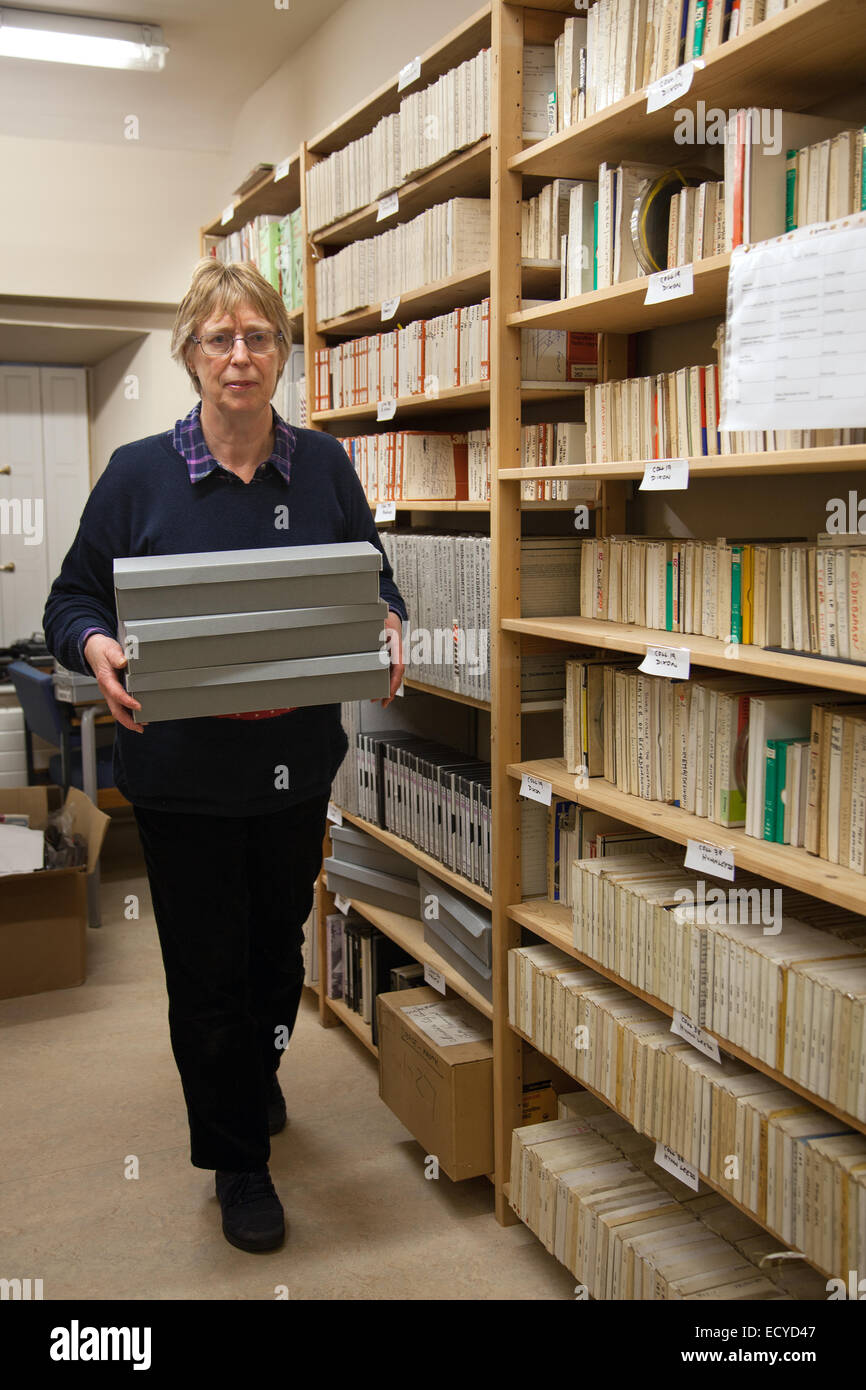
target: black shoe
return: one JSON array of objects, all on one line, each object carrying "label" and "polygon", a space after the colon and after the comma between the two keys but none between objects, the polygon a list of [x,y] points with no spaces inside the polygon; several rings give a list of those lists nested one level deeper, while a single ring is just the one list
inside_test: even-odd
[{"label": "black shoe", "polygon": [[273,1135],[280,1132],[287,1124],[287,1115],[286,1104],[275,1072],[272,1078],[268,1100],[268,1118],[269,1134]]},{"label": "black shoe", "polygon": [[284,1211],[273,1186],[267,1166],[252,1172],[215,1172],[215,1189],[222,1208],[222,1228],[226,1239],[237,1248],[251,1252],[267,1251],[281,1245],[285,1236]]}]

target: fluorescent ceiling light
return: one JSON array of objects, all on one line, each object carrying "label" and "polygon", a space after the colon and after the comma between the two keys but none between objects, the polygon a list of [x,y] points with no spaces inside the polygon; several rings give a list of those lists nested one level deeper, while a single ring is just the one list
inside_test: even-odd
[{"label": "fluorescent ceiling light", "polygon": [[168,49],[163,45],[162,31],[159,26],[4,8],[0,9],[0,56],[100,67],[154,71],[163,70]]}]

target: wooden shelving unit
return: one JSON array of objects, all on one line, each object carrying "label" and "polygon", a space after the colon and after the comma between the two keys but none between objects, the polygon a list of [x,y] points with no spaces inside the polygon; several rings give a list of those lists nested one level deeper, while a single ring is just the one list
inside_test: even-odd
[{"label": "wooden shelving unit", "polygon": [[[785,451],[689,457],[689,479],[720,477],[777,477],[853,471],[859,472],[866,469],[866,450],[860,445],[848,445]],[[629,481],[644,478],[645,462],[620,461],[603,464],[575,464],[548,469],[528,468],[499,468],[498,475],[502,481],[536,478],[577,478],[616,481]]]},{"label": "wooden shelving unit", "polygon": [[439,861],[400,837],[350,812],[343,810],[343,817],[432,875],[489,909],[492,903],[492,897],[489,893],[460,874],[449,869]]}]

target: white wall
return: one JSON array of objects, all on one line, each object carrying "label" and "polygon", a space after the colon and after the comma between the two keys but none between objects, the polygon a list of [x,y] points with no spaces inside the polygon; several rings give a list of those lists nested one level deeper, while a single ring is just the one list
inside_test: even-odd
[{"label": "white wall", "polygon": [[93,482],[101,474],[114,450],[124,444],[171,428],[177,419],[186,414],[198,399],[184,370],[175,364],[169,354],[171,327],[168,321],[164,326],[152,328],[140,342],[124,346],[93,367],[91,374],[91,466]]}]

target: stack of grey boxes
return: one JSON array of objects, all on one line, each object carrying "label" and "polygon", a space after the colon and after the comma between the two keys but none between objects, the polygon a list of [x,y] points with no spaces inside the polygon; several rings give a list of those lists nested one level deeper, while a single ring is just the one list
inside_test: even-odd
[{"label": "stack of grey boxes", "polygon": [[419,918],[418,875],[414,865],[402,856],[364,832],[353,827],[333,825],[331,829],[333,853],[325,862],[327,888],[331,892],[406,916]]},{"label": "stack of grey boxes", "polygon": [[380,646],[388,606],[379,596],[380,551],[369,542],[341,543],[114,559],[114,578],[118,617],[118,639],[127,654],[127,690],[142,704],[136,718],[142,723],[383,698],[389,694],[390,680],[387,652]]},{"label": "stack of grey boxes", "polygon": [[425,944],[429,945],[487,1000],[492,1002],[492,916],[475,903],[419,868],[418,877]]}]

